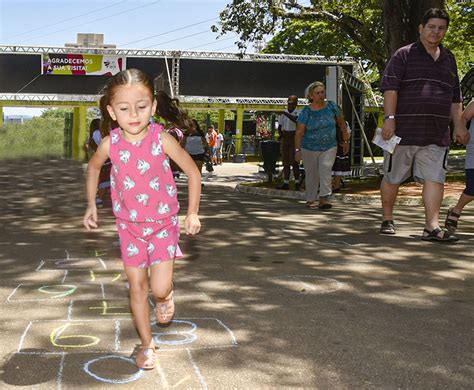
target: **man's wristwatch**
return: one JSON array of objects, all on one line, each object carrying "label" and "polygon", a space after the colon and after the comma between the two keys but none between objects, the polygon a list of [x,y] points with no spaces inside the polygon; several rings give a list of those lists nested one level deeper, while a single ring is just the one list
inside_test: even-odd
[{"label": "man's wristwatch", "polygon": [[394,120],[395,119],[395,115],[387,115],[383,118],[386,120],[389,119],[393,119]]}]

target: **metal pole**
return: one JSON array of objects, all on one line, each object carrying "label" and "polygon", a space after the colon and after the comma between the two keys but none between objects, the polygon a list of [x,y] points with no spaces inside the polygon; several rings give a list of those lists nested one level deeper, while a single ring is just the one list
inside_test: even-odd
[{"label": "metal pole", "polygon": [[[355,105],[352,99],[351,94],[348,87],[344,76],[342,79],[352,106],[357,120],[359,124],[364,141],[369,151],[370,156],[374,165],[376,164],[375,158],[374,158],[371,147],[369,143],[364,130],[364,126],[355,108]],[[363,160],[363,155],[362,158]]]},{"label": "metal pole", "polygon": [[169,90],[170,89],[171,98],[174,98],[174,93],[173,88],[174,90],[173,86],[170,73],[168,62],[168,59],[165,55],[165,61],[167,73],[169,85],[170,86]]}]

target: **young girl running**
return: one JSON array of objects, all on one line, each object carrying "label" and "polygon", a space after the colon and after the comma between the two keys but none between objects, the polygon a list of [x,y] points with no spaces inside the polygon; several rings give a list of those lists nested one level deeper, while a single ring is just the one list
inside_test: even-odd
[{"label": "young girl running", "polygon": [[[156,367],[155,347],[152,337],[148,303],[149,285],[156,300],[155,314],[158,323],[167,324],[172,320],[174,313],[173,288],[172,284],[174,259],[183,256],[178,245],[179,235],[177,188],[170,168],[169,157],[177,162],[188,178],[189,199],[185,225],[186,234],[197,234],[201,228],[198,214],[201,186],[200,175],[192,159],[173,137],[163,131],[163,126],[149,122],[157,107],[152,81],[140,70],[131,69],[120,72],[110,79],[103,92],[107,105],[102,112],[103,120],[118,124],[101,143],[89,162],[86,182],[88,203],[83,222],[87,230],[98,228],[98,219],[95,195],[101,167],[108,158],[112,161],[111,180],[112,206],[120,239],[121,253],[130,288],[130,302],[134,320],[141,342],[136,358],[138,368],[151,369]],[[158,107],[158,112],[167,111],[167,107]],[[185,115],[179,110],[175,111],[177,115]]]}]

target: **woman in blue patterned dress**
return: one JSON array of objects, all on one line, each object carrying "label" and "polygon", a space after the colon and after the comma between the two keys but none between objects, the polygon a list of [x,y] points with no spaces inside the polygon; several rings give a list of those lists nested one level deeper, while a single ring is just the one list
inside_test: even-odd
[{"label": "woman in blue patterned dress", "polygon": [[[302,109],[298,119],[295,142],[295,157],[296,161],[303,159],[305,171],[306,189],[306,207],[311,208],[328,209],[332,207],[329,201],[332,190],[332,167],[335,159],[337,147],[336,130],[336,121],[342,132],[342,144],[344,153],[348,153],[350,135],[340,108],[334,102],[325,100],[325,85],[319,81],[311,83],[307,89],[307,98],[310,104]],[[319,194],[319,202],[316,202]]]}]

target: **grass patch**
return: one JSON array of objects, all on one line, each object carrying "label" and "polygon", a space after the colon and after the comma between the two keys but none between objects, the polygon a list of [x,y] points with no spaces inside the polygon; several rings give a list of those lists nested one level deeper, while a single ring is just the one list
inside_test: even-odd
[{"label": "grass patch", "polygon": [[453,173],[448,173],[446,176],[446,182],[460,182],[464,183],[465,181],[465,173],[463,172],[455,172]]},{"label": "grass patch", "polygon": [[[366,177],[353,177],[344,179],[345,184],[349,187],[354,189],[361,188],[372,188],[377,189],[380,187],[382,176],[368,176]],[[247,183],[242,183],[243,186],[262,188],[275,189],[275,187],[283,183],[283,179],[274,177],[271,183],[265,180],[263,181]],[[446,174],[446,182],[453,183],[465,183],[465,174],[461,172],[454,172]],[[290,180],[289,187],[290,185],[290,189],[294,188],[294,180]],[[401,185],[414,182],[410,179],[407,181]]]},{"label": "grass patch", "polygon": [[0,155],[3,158],[16,158],[28,156],[59,155],[63,155],[64,133],[64,119],[58,118],[41,118],[37,117],[23,124],[5,124],[0,127]]},{"label": "grass patch", "polygon": [[[365,177],[345,179],[343,181],[349,185],[361,185],[372,186],[370,185],[378,186],[380,185],[381,177],[375,176],[371,176],[369,177]],[[257,182],[243,183],[241,185],[250,187],[269,188],[269,189],[274,188],[279,185],[283,183],[283,179],[274,177],[273,181],[271,183],[265,180]],[[289,184],[290,188],[294,188],[294,180],[290,180]]]},{"label": "grass patch", "polygon": [[449,155],[451,156],[460,157],[465,157],[466,155],[466,149],[464,148],[462,149],[452,149],[449,151]]}]

